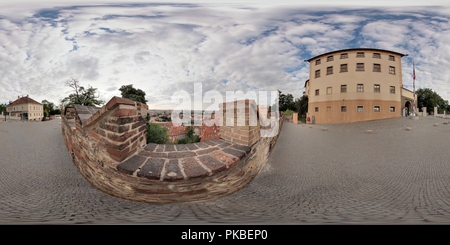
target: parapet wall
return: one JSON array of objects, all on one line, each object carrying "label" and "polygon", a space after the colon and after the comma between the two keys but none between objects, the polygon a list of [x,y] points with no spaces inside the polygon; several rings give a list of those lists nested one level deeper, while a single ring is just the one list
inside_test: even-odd
[{"label": "parapet wall", "polygon": [[[79,106],[72,108],[66,108],[62,118],[62,132],[68,149],[76,166],[84,177],[94,186],[110,195],[130,200],[154,203],[192,202],[210,200],[230,194],[246,186],[261,170],[265,165],[269,155],[278,137],[278,133],[272,137],[260,137],[260,124],[258,118],[253,126],[215,126],[219,131],[220,139],[210,140],[197,143],[183,145],[161,144],[146,144],[146,119],[147,105],[118,97],[114,97],[102,108]],[[239,118],[238,113],[244,112],[256,105],[253,101],[246,101],[244,108],[238,108],[230,114],[224,114],[223,121],[230,117]],[[282,118],[277,118],[280,130],[283,122]],[[244,121],[249,119],[249,113],[246,113]]]}]

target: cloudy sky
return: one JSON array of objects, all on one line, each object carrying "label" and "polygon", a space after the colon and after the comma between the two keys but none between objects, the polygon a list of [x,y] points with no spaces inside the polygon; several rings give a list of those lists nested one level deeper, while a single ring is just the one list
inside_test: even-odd
[{"label": "cloudy sky", "polygon": [[120,96],[119,87],[130,84],[145,91],[150,108],[162,108],[177,105],[170,103],[173,94],[178,90],[193,94],[194,84],[201,84],[203,93],[216,90],[225,97],[225,91],[279,91],[292,94],[295,98],[302,97],[304,82],[308,79],[309,65],[305,60],[325,52],[349,48],[380,48],[407,54],[403,59],[403,86],[412,90],[412,61],[414,60],[417,77],[416,88],[431,88],[445,99],[450,101],[450,5],[442,1],[334,1],[209,1],[116,1],[51,1],[3,0],[0,4],[0,103],[6,103],[20,95],[27,95],[40,102],[45,99],[56,104],[73,91],[64,83],[73,78],[79,80],[81,85],[97,88],[101,99],[107,101],[114,96]]}]

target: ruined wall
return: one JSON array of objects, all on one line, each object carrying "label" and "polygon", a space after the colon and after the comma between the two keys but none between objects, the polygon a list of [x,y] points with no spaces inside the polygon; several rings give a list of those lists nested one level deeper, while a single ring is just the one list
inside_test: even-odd
[{"label": "ruined wall", "polygon": [[[239,190],[248,184],[262,169],[266,163],[269,155],[275,144],[279,134],[272,137],[260,137],[260,124],[256,117],[256,126],[226,126],[218,128],[221,139],[183,145],[168,145],[146,144],[146,129],[145,118],[147,109],[146,105],[122,98],[115,97],[102,108],[83,107],[67,108],[62,118],[62,132],[68,149],[72,156],[74,163],[85,178],[93,185],[104,192],[114,196],[135,201],[154,203],[192,202],[210,200],[230,194]],[[227,117],[238,118],[237,113],[247,112],[244,120],[255,120],[249,117],[251,106],[257,106],[251,101],[247,101],[243,107],[232,111]],[[280,128],[283,122],[282,118],[277,118]],[[227,119],[226,114],[222,120]]]}]

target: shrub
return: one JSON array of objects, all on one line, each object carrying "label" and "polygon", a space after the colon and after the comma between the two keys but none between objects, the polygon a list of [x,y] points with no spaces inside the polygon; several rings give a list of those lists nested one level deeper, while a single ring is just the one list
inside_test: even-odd
[{"label": "shrub", "polygon": [[200,138],[199,136],[195,134],[194,127],[190,126],[186,126],[186,137],[178,140],[177,139],[176,144],[184,144],[200,142]]},{"label": "shrub", "polygon": [[289,116],[293,114],[295,112],[289,109],[285,111],[284,114],[284,115]]},{"label": "shrub", "polygon": [[147,123],[147,136],[146,134],[147,140],[147,144],[150,143],[164,144],[169,142],[169,137],[167,133],[167,129],[160,125],[155,123]]}]

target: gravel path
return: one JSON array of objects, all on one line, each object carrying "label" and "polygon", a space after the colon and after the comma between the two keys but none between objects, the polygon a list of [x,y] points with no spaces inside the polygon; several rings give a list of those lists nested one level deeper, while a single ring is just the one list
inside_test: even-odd
[{"label": "gravel path", "polygon": [[[450,224],[450,124],[445,124],[449,119],[427,117],[418,119],[400,118],[340,125],[297,125],[285,123],[275,148],[262,172],[245,188],[231,195],[214,201],[186,204],[151,204],[128,201],[109,196],[91,186],[78,172],[71,160],[63,141],[59,120],[43,122],[0,122],[0,208],[0,224],[256,224],[406,224]],[[370,135],[365,130],[374,130]]]}]

